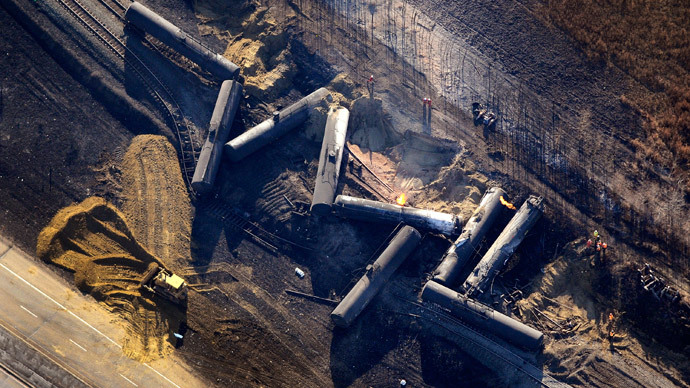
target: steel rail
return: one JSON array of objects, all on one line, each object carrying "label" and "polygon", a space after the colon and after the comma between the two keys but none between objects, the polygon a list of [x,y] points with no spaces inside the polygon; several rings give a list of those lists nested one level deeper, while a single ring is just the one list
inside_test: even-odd
[{"label": "steel rail", "polygon": [[[183,176],[191,193],[195,193],[191,187],[191,176],[196,164],[196,154],[186,125],[178,123],[182,118],[182,111],[171,92],[154,72],[118,37],[83,5],[77,0],[56,0],[67,10],[89,31],[94,35],[119,57],[132,67],[137,75],[144,83],[152,98],[162,106],[165,112],[170,118],[179,143]],[[172,109],[144,73],[148,73],[151,78],[153,78],[165,95],[169,98]],[[98,0],[119,17],[121,15],[103,0]],[[121,9],[125,7],[117,0],[113,0]],[[128,58],[126,54],[130,55],[134,60]],[[191,166],[187,165],[192,162]]]}]

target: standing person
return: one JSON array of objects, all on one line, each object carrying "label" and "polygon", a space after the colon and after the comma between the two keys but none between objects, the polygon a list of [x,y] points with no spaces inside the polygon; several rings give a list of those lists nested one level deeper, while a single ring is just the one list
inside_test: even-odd
[{"label": "standing person", "polygon": [[427,98],[427,106],[428,104],[427,111],[427,117],[426,119],[427,123],[427,127],[430,134],[431,132],[431,116],[432,106],[432,102],[431,98]]},{"label": "standing person", "polygon": [[425,133],[427,126],[427,98],[423,98],[423,113],[422,117],[423,125],[423,130]]},{"label": "standing person", "polygon": [[374,83],[375,83],[373,74],[372,76],[371,74],[369,78],[367,81],[367,88],[369,92],[371,100],[372,98],[373,100],[374,88]]}]

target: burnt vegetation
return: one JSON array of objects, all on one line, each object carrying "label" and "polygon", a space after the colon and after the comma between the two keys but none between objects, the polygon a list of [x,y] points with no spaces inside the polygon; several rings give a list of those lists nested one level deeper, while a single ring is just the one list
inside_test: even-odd
[{"label": "burnt vegetation", "polygon": [[[690,19],[690,4],[684,1],[620,0],[597,1],[589,0],[548,0],[545,5],[545,19],[565,30],[582,45],[585,53],[591,60],[618,67],[642,84],[646,90],[640,93],[621,96],[621,102],[638,112],[644,118],[648,139],[634,141],[635,146],[644,156],[685,176],[689,173],[688,162],[690,158],[690,30],[688,23]],[[686,192],[690,187],[690,181],[685,179]]]}]

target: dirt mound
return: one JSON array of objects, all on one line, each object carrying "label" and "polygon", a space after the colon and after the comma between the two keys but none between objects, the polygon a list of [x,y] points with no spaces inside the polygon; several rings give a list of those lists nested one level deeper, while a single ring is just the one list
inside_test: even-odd
[{"label": "dirt mound", "polygon": [[330,109],[337,109],[339,105],[349,109],[351,105],[351,100],[333,87],[333,82],[326,86],[329,89],[332,99],[331,103],[325,100],[321,100],[321,105],[315,107],[310,114],[309,118],[304,125],[304,133],[306,137],[315,142],[320,143],[322,142],[327,119]]},{"label": "dirt mound", "polygon": [[[263,100],[273,100],[289,91],[293,86],[292,80],[297,72],[291,48],[292,43],[288,38],[288,32],[284,27],[286,22],[277,18],[288,19],[295,17],[293,9],[286,6],[284,12],[268,12],[270,8],[253,1],[243,2],[237,7],[241,17],[231,18],[220,16],[229,12],[222,6],[213,1],[199,1],[196,6],[201,21],[200,30],[204,33],[211,33],[229,42],[223,55],[240,66],[245,77],[244,86],[247,94]],[[237,14],[233,8],[231,14]]]},{"label": "dirt mound", "polygon": [[64,208],[55,215],[47,227],[43,229],[39,236],[37,246],[37,254],[42,260],[59,266],[74,273],[75,284],[83,292],[91,294],[112,310],[122,315],[129,324],[123,350],[127,356],[142,361],[148,361],[162,357],[173,350],[168,341],[172,318],[161,313],[164,309],[158,302],[142,295],[138,283],[150,262],[162,263],[137,242],[130,230],[123,216],[115,207],[98,197],[89,197],[81,203]]},{"label": "dirt mound", "polygon": [[400,137],[393,127],[388,113],[384,112],[383,107],[382,100],[378,98],[373,99],[363,96],[353,100],[350,108],[351,112],[348,131],[352,142],[356,144],[361,148],[365,148],[374,151],[380,151],[399,142]]},{"label": "dirt mound", "polygon": [[329,84],[329,88],[330,88],[343,96],[349,100],[353,100],[358,98],[363,95],[363,88],[358,88],[357,86],[348,75],[347,73],[340,73],[334,77]]},{"label": "dirt mound", "polygon": [[165,137],[153,135],[140,135],[133,139],[124,157],[122,165],[122,210],[131,228],[132,233],[140,243],[174,270],[190,265],[190,249],[192,210],[187,190],[183,180],[176,153],[172,146]]},{"label": "dirt mound", "polygon": [[411,191],[414,196],[416,206],[452,213],[469,217],[479,203],[483,194],[489,186],[487,177],[476,171],[476,166],[461,153],[455,154],[449,165],[439,164],[440,169],[436,179],[417,190],[420,194],[413,194],[417,191]]}]

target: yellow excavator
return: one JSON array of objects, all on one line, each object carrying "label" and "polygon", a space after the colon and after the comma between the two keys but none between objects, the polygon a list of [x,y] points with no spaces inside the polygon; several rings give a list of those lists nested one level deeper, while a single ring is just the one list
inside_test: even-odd
[{"label": "yellow excavator", "polygon": [[140,282],[140,287],[145,290],[153,294],[164,298],[178,305],[183,305],[187,298],[187,284],[182,278],[163,268],[154,262],[150,264],[147,271]]}]

